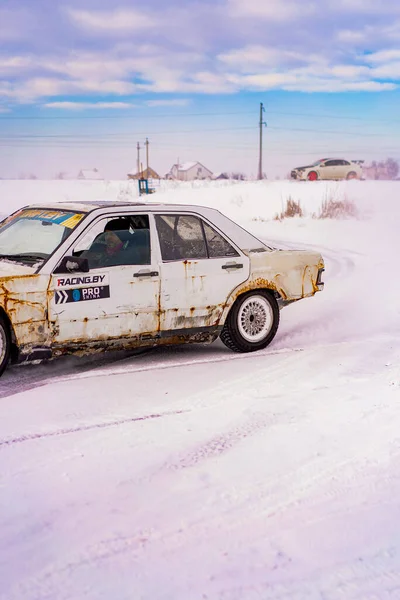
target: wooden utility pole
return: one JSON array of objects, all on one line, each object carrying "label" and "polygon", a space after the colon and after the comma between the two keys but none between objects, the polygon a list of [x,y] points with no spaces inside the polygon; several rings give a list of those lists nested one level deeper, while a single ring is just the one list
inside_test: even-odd
[{"label": "wooden utility pole", "polygon": [[137,173],[139,178],[140,168],[140,151],[141,149],[140,144],[141,143],[137,142]]},{"label": "wooden utility pole", "polygon": [[263,108],[263,103],[260,103],[260,109],[259,132],[259,155],[258,176],[258,180],[262,180],[263,178],[262,154],[263,138],[263,125],[267,125],[266,124],[263,120],[263,114],[265,111],[264,106]]},{"label": "wooden utility pole", "polygon": [[146,139],[145,145],[146,147],[146,179],[150,178],[149,177],[149,142],[147,137]]}]

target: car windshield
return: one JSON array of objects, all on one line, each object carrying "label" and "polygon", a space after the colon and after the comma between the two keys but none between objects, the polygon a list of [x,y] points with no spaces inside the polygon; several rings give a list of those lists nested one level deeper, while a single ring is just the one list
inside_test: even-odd
[{"label": "car windshield", "polygon": [[320,160],[317,161],[311,164],[312,168],[313,167],[320,165],[323,161],[324,163],[324,161],[320,159]]},{"label": "car windshield", "polygon": [[22,209],[4,220],[0,225],[0,259],[7,259],[30,264],[46,260],[51,255],[61,242],[65,240],[85,215],[71,211],[38,209]]}]

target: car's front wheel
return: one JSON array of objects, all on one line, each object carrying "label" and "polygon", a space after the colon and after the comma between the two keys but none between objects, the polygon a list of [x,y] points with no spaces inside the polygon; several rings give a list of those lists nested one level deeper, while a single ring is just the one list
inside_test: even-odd
[{"label": "car's front wheel", "polygon": [[318,180],[318,176],[317,172],[313,171],[309,172],[307,178],[310,181],[314,181]]},{"label": "car's front wheel", "polygon": [[10,330],[6,321],[3,316],[0,315],[0,377],[6,368],[10,358],[11,345],[11,341]]},{"label": "car's front wheel", "polygon": [[249,352],[259,350],[265,348],[273,339],[279,326],[279,308],[276,300],[271,292],[262,290],[258,291],[251,291],[238,298],[229,313],[220,336],[223,343],[230,349],[236,352]]}]

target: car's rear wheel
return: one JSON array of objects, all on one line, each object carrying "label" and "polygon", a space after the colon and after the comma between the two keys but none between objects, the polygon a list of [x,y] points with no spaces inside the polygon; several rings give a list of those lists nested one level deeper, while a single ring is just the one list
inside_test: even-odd
[{"label": "car's rear wheel", "polygon": [[308,177],[307,177],[309,181],[314,181],[318,180],[318,175],[315,171],[311,171],[308,175]]},{"label": "car's rear wheel", "polygon": [[357,179],[358,177],[356,172],[355,172],[352,171],[347,174],[347,180],[353,179]]},{"label": "car's rear wheel", "polygon": [[11,346],[11,338],[9,326],[3,316],[0,315],[0,377],[6,368],[10,358]]},{"label": "car's rear wheel", "polygon": [[249,292],[238,298],[229,313],[220,336],[223,343],[230,349],[236,352],[249,352],[259,350],[264,348],[274,339],[279,323],[279,308],[276,300],[271,292],[261,290]]}]

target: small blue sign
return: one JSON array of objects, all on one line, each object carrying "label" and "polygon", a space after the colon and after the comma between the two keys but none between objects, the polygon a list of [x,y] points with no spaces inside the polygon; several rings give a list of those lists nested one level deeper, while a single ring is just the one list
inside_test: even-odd
[{"label": "small blue sign", "polygon": [[73,292],[73,300],[76,301],[80,301],[81,297],[81,293],[79,289],[74,289]]}]

